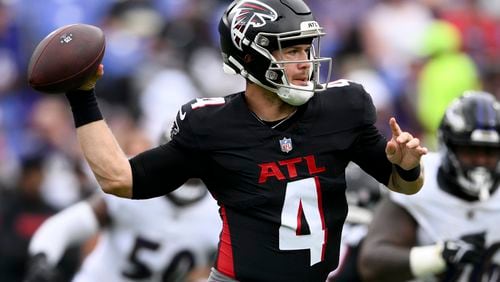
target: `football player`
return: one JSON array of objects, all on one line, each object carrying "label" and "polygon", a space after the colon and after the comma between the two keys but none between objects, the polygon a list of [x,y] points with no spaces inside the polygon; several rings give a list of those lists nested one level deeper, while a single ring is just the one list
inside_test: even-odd
[{"label": "football player", "polygon": [[57,265],[64,252],[68,247],[86,242],[99,233],[97,246],[86,258],[72,281],[102,281],[116,282],[129,281],[188,281],[188,275],[195,269],[206,267],[212,264],[211,257],[215,253],[221,224],[217,212],[217,206],[202,183],[198,180],[193,179],[177,190],[167,196],[141,201],[137,201],[99,194],[86,201],[81,202],[69,207],[50,218],[37,230],[30,244],[29,251],[31,257],[26,282],[37,281],[57,281]]},{"label": "football player", "polygon": [[394,118],[389,120],[393,136],[386,140],[375,127],[375,109],[369,94],[358,84],[344,80],[329,82],[331,59],[320,57],[319,39],[325,34],[321,26],[315,21],[310,9],[302,0],[239,0],[229,4],[218,25],[225,71],[243,76],[246,80],[246,91],[217,98],[203,98],[192,100],[181,107],[173,127],[171,142],[140,154],[130,160],[125,157],[103,119],[98,107],[93,89],[97,80],[104,72],[102,64],[95,75],[77,90],[66,93],[73,112],[78,137],[85,156],[102,188],[107,193],[134,199],[152,198],[169,193],[190,178],[201,178],[220,206],[223,225],[215,263],[209,281],[324,281],[330,271],[337,268],[341,231],[347,213],[345,169],[351,160],[390,189],[407,194],[415,194],[424,183],[419,159],[428,151],[410,133],[402,131]]},{"label": "football player", "polygon": [[430,153],[422,158],[426,168],[426,182],[421,192],[411,198],[391,193],[389,198],[383,200],[374,217],[369,231],[362,246],[359,268],[366,281],[405,281],[413,279],[437,281],[499,281],[500,273],[500,194],[498,190],[500,175],[500,103],[489,93],[475,91],[466,93],[449,105],[438,129],[441,149],[440,153]]},{"label": "football player", "polygon": [[[190,179],[182,187],[163,197],[140,201],[119,198],[99,192],[90,198],[65,209],[47,220],[35,233],[30,243],[29,250],[30,258],[25,282],[60,281],[59,263],[64,252],[71,246],[87,244],[97,237],[99,242],[86,258],[73,280],[81,282],[100,281],[120,282],[125,281],[194,281],[198,278],[207,279],[216,249],[221,225],[215,201],[207,192],[205,185],[198,179]],[[130,156],[152,145],[141,131],[128,131],[127,138],[120,143]],[[160,137],[160,144],[168,143],[170,130],[165,130]]]}]

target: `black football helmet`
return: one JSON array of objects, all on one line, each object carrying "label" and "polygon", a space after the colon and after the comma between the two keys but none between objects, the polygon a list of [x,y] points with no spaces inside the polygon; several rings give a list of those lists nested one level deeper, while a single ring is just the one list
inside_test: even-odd
[{"label": "black football helmet", "polygon": [[[447,109],[439,127],[438,133],[441,146],[444,151],[442,169],[449,179],[452,179],[456,187],[459,187],[465,195],[482,200],[486,200],[499,184],[500,168],[498,159],[500,155],[500,103],[489,93],[478,91],[467,91],[460,97],[453,101]],[[472,166],[461,163],[456,153],[457,146],[476,147],[489,148],[493,154],[497,155],[496,167]]]},{"label": "black football helmet", "polygon": [[[304,104],[313,96],[314,92],[324,90],[330,78],[331,72],[331,58],[321,58],[319,47],[320,39],[324,34],[323,29],[314,19],[310,9],[302,0],[236,0],[230,4],[222,16],[219,24],[220,42],[225,72],[233,74],[240,74],[245,78],[278,95],[283,101],[296,106]],[[297,44],[312,44],[308,59],[303,61],[277,61],[271,52]],[[287,79],[284,67],[288,63],[311,63],[309,82],[307,86],[292,85]],[[320,77],[324,77],[320,72],[320,67],[325,64],[329,66],[324,82],[320,82]]]}]

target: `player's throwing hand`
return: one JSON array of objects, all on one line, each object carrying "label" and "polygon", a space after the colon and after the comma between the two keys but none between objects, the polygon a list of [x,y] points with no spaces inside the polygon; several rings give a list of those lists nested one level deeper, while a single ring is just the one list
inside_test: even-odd
[{"label": "player's throwing hand", "polygon": [[97,82],[104,74],[104,68],[103,64],[100,64],[97,69],[96,73],[92,76],[86,81],[85,81],[83,85],[78,88],[79,90],[83,90],[87,91],[92,90],[95,86]]}]

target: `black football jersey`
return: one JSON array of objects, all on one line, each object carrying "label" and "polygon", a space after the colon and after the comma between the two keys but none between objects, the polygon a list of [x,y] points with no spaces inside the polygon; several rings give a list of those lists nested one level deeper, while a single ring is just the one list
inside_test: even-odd
[{"label": "black football jersey", "polygon": [[172,130],[172,140],[168,143],[139,155],[131,160],[134,181],[133,198],[147,198],[162,195],[176,188],[189,178],[201,178],[220,205],[220,212],[223,224],[215,267],[220,272],[239,281],[325,281],[329,272],[337,267],[342,227],[347,213],[345,167],[352,160],[383,184],[387,184],[391,171],[391,165],[385,154],[386,140],[375,127],[375,109],[370,97],[359,84],[342,80],[330,83],[327,90],[317,93],[290,118],[273,128],[259,120],[247,107],[244,93],[239,93],[220,98],[203,98],[194,100],[181,107]]}]

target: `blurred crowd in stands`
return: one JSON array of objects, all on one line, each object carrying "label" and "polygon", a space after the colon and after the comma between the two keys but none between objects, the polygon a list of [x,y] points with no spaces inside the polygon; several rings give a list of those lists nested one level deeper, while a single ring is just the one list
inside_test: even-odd
[{"label": "blurred crowd in stands", "polygon": [[[193,98],[221,96],[243,90],[245,82],[240,78],[229,78],[223,73],[218,44],[217,26],[221,11],[231,1],[222,0],[0,0],[0,277],[11,277],[14,282],[23,272],[27,244],[33,233],[43,220],[57,211],[88,196],[96,189],[96,183],[83,159],[76,139],[72,118],[63,95],[44,95],[29,88],[26,79],[27,66],[32,52],[39,41],[56,28],[71,23],[85,23],[99,26],[106,34],[105,74],[98,86],[99,100],[104,115],[122,146],[135,143],[134,138],[148,138],[155,144],[161,132],[169,127],[180,105]],[[429,148],[436,149],[436,128],[447,103],[467,89],[484,89],[500,98],[500,0],[305,0],[315,12],[318,22],[325,27],[328,35],[321,41],[322,55],[334,58],[333,79],[344,78],[361,82],[372,96],[379,113],[378,127],[389,134],[388,117],[395,115],[404,129],[418,134]]]}]

